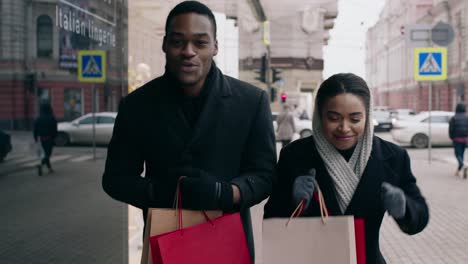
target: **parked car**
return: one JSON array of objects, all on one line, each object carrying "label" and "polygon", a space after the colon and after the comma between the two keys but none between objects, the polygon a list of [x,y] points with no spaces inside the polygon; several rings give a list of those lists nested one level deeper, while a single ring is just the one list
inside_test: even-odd
[{"label": "parked car", "polygon": [[390,110],[391,120],[392,118],[392,124],[397,121],[401,120],[405,120],[410,118],[416,115],[416,111],[412,109],[394,109]]},{"label": "parked car", "polygon": [[[312,121],[307,119],[300,119],[296,117],[294,117],[296,128],[296,133],[299,135],[293,138],[303,138],[312,135]],[[274,112],[272,113],[274,130],[276,131],[277,127],[277,123],[276,120],[279,114],[280,113]]]},{"label": "parked car", "polygon": [[[417,148],[424,148],[428,147],[429,141],[429,128],[428,124],[429,120],[429,112],[422,112],[408,119],[397,121],[395,122],[393,127],[392,134],[394,140],[400,143],[409,144]],[[436,111],[431,111],[431,139],[432,145],[445,146],[449,146],[453,144],[449,136],[448,127],[450,118],[454,116],[454,112]]]},{"label": "parked car", "polygon": [[389,111],[384,111],[378,110],[373,112],[373,116],[377,123],[378,124],[374,126],[374,131],[379,132],[385,131],[387,132],[391,130],[393,126],[391,116]]},{"label": "parked car", "polygon": [[0,162],[4,160],[8,153],[12,150],[11,139],[10,135],[1,130],[0,131]]},{"label": "parked car", "polygon": [[[78,143],[79,144],[92,144],[93,133],[92,129],[93,125],[93,118],[91,112],[70,122],[60,122],[58,125],[58,133],[55,140],[55,144],[58,146],[64,146],[68,144]],[[117,112],[100,112],[95,114],[96,121],[95,126],[95,134],[96,144],[108,144],[112,136],[113,129]]]}]

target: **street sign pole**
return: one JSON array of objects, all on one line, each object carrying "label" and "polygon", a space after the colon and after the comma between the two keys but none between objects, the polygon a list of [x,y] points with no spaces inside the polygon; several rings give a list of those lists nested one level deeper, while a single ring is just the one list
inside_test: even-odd
[{"label": "street sign pole", "polygon": [[263,24],[263,41],[267,51],[267,58],[266,75],[266,79],[267,89],[266,89],[269,99],[271,96],[271,53],[270,46],[271,42],[270,31],[270,25],[269,21],[264,21]]},{"label": "street sign pole", "polygon": [[432,81],[430,81],[429,84],[429,97],[428,95],[429,100],[428,104],[429,112],[428,132],[429,137],[428,138],[428,163],[431,164],[431,158],[432,140],[432,135],[431,126],[432,120],[431,120],[432,102]]},{"label": "street sign pole", "polygon": [[81,82],[85,82],[92,83],[92,94],[91,98],[92,110],[92,134],[93,156],[93,160],[96,160],[96,109],[96,105],[97,101],[96,98],[96,94],[95,83],[102,83],[106,82],[106,51],[102,50],[85,50],[83,51],[78,51],[78,80]]},{"label": "street sign pole", "polygon": [[[417,47],[420,46],[427,46],[430,48],[415,48],[415,81],[429,81],[428,108],[429,112],[428,131],[428,162],[431,163],[432,137],[432,123],[431,119],[432,103],[432,97],[433,81],[442,81],[447,79],[447,48],[433,48],[434,43],[440,46],[449,46],[454,39],[455,34],[451,25],[441,21],[433,27],[427,24],[416,24],[408,25],[406,29],[409,34],[407,34],[406,42],[411,46]],[[431,59],[425,70],[418,68],[425,68],[419,64],[420,53],[430,54],[426,58]],[[433,57],[436,52],[438,54],[438,60]],[[431,77],[429,73],[434,73]],[[437,66],[435,68],[434,61]]]},{"label": "street sign pole", "polygon": [[431,121],[432,113],[431,115],[432,107],[432,99],[433,81],[441,81],[447,79],[447,49],[440,47],[436,48],[432,47],[432,43],[433,42],[429,41],[429,48],[415,48],[415,81],[427,81],[429,86],[428,97],[428,115],[429,119],[427,123],[428,123],[428,139],[427,143],[428,149],[428,163],[431,164],[432,138],[432,119]]},{"label": "street sign pole", "polygon": [[96,133],[96,129],[95,125],[97,120],[96,119],[95,115],[96,109],[96,100],[95,85],[96,84],[92,83],[92,121],[93,119],[92,126],[92,133],[93,151],[93,159],[95,162],[96,158],[96,139],[95,135]]}]

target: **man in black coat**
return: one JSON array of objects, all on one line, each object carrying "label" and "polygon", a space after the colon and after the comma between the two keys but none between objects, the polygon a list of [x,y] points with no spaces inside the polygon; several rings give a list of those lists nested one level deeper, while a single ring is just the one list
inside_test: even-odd
[{"label": "man in black coat", "polygon": [[[216,24],[212,11],[196,1],[187,1],[176,6],[170,13],[166,22],[166,33],[163,43],[163,50],[166,55],[166,71],[164,75],[151,81],[122,100],[109,147],[102,187],[111,197],[143,209],[145,220],[148,207],[172,208],[177,182],[180,176],[188,176],[181,180],[182,206],[187,209],[206,210],[240,211],[253,259],[253,239],[249,208],[267,198],[272,188],[272,173],[276,160],[275,140],[268,97],[265,92],[246,83],[223,75],[213,62],[213,56],[217,55]],[[145,177],[140,177],[145,164]]]}]

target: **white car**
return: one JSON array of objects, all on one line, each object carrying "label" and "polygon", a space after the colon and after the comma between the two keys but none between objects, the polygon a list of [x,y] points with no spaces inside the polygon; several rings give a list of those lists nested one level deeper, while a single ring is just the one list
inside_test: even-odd
[{"label": "white car", "polygon": [[[392,138],[399,143],[408,144],[417,148],[426,148],[429,144],[429,112],[421,112],[421,113],[407,119],[395,121],[392,130]],[[450,118],[454,116],[455,112],[435,111],[431,111],[431,139],[432,145],[444,146],[448,146],[452,145],[448,130]]]},{"label": "white car", "polygon": [[396,122],[396,121],[405,120],[410,118],[416,115],[416,111],[412,109],[394,109],[390,111],[391,118],[392,120],[392,124]]},{"label": "white car", "polygon": [[[92,128],[93,126],[92,112],[76,119],[71,122],[60,122],[58,125],[58,133],[54,143],[58,146],[64,146],[71,143],[88,144],[92,144],[93,134]],[[108,144],[112,136],[113,129],[117,113],[115,112],[100,112],[95,114],[95,118],[97,121],[95,124],[95,136],[96,144]]]},{"label": "white car", "polygon": [[[293,136],[293,139],[308,137],[308,136],[312,135],[312,121],[307,119],[302,119],[302,120],[296,117],[295,116],[294,122],[295,120],[296,131],[296,135]],[[274,130],[276,131],[277,127],[277,122],[276,120],[279,113],[275,112],[272,113]]]}]

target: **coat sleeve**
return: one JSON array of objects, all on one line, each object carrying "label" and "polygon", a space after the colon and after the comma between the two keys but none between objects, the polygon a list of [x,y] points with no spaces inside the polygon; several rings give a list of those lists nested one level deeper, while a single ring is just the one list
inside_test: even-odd
[{"label": "coat sleeve", "polygon": [[294,175],[294,168],[291,167],[293,158],[291,151],[289,151],[289,146],[287,146],[281,150],[279,160],[276,166],[273,179],[273,184],[272,193],[267,203],[264,208],[264,218],[281,217],[289,217],[292,212],[292,201],[291,196],[294,177],[291,176]]},{"label": "coat sleeve", "polygon": [[130,122],[129,111],[128,107],[124,98],[120,104],[114,127],[112,138],[109,144],[105,169],[102,180],[102,184],[104,191],[114,199],[127,203],[139,208],[146,208],[150,202],[149,192],[148,192],[150,184],[149,180],[140,176],[143,171],[144,158],[141,150],[135,140],[138,136],[132,127]]},{"label": "coat sleeve", "polygon": [[296,131],[296,127],[294,115],[293,117],[292,115],[290,121],[291,119],[291,125],[293,133],[297,132]]},{"label": "coat sleeve", "polygon": [[57,136],[58,132],[58,123],[56,119],[54,117],[53,122],[53,128],[52,132],[53,130],[52,137],[55,138]]},{"label": "coat sleeve", "polygon": [[455,121],[454,117],[452,117],[449,122],[449,135],[450,139],[454,140],[452,139],[454,139],[454,128],[455,130],[454,121]]},{"label": "coat sleeve", "polygon": [[241,161],[240,172],[240,176],[233,179],[231,183],[239,187],[241,195],[241,207],[250,207],[266,199],[271,192],[272,186],[272,177],[273,171],[276,161],[276,147],[271,112],[267,95],[262,90],[257,108],[256,115],[252,123],[247,141],[245,145],[244,153]]},{"label": "coat sleeve", "polygon": [[38,133],[38,121],[37,118],[34,122],[33,129],[33,137],[35,142],[37,142],[39,136]]},{"label": "coat sleeve", "polygon": [[425,228],[428,223],[429,219],[429,210],[425,200],[416,184],[416,179],[411,171],[410,159],[405,149],[403,155],[403,174],[400,183],[400,187],[404,192],[406,196],[406,216],[402,219],[396,220],[401,230],[406,233],[412,235],[421,232]]}]

